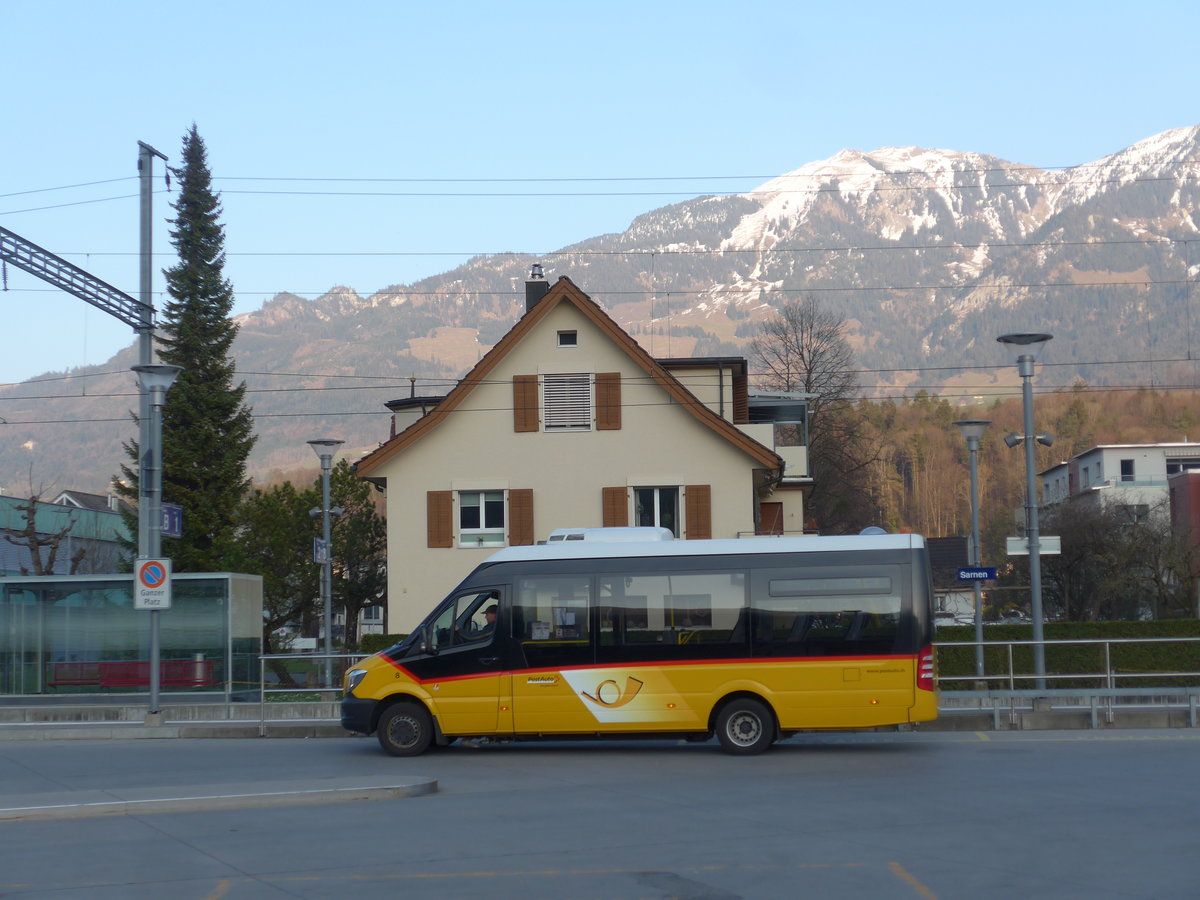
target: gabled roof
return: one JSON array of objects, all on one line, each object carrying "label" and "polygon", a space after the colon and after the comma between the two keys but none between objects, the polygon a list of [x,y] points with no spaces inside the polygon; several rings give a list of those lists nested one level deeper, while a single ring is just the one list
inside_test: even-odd
[{"label": "gabled roof", "polygon": [[677,402],[691,416],[767,468],[782,468],[782,460],[772,450],[757,442],[704,405],[661,365],[657,362],[587,295],[565,276],[559,279],[533,308],[527,311],[508,333],[490,349],[434,410],[363,458],[354,466],[359,477],[368,477],[380,467],[442,423],[489,375],[506,356],[554,309],[563,303],[572,305],[602,331]]},{"label": "gabled roof", "polygon": [[[74,490],[63,490],[50,502],[56,505],[67,506],[101,512],[114,512],[109,496]],[[126,507],[125,503],[121,500],[120,505]]]}]

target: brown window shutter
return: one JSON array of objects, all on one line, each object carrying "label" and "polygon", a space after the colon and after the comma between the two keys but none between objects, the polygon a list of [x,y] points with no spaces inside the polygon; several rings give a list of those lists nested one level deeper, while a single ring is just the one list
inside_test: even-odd
[{"label": "brown window shutter", "polygon": [[427,547],[432,548],[453,548],[453,524],[452,520],[453,504],[451,491],[428,491],[427,496]]},{"label": "brown window shutter", "polygon": [[508,493],[508,512],[509,516],[508,543],[514,546],[533,545],[535,541],[533,513],[533,491],[529,489],[510,489]]},{"label": "brown window shutter", "polygon": [[748,389],[748,377],[743,375],[736,375],[732,377],[733,400],[733,416],[732,423],[737,424],[749,424]]},{"label": "brown window shutter", "polygon": [[619,430],[621,426],[621,373],[596,373],[595,380],[596,430]]},{"label": "brown window shutter", "polygon": [[602,491],[602,500],[603,512],[602,519],[604,527],[628,527],[628,495],[626,487],[604,487]]},{"label": "brown window shutter", "polygon": [[518,375],[513,377],[514,432],[536,432],[539,428],[539,414],[538,375]]},{"label": "brown window shutter", "polygon": [[710,539],[712,535],[711,508],[711,487],[707,485],[691,485],[685,487],[685,530],[687,539]]},{"label": "brown window shutter", "polygon": [[763,501],[760,505],[760,515],[757,535],[782,535],[784,530],[783,525],[783,502],[769,502]]}]

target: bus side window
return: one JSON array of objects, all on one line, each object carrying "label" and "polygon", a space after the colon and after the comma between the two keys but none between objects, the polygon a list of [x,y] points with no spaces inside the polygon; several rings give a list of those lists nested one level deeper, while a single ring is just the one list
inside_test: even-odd
[{"label": "bus side window", "polygon": [[755,616],[755,655],[817,656],[842,653],[889,652],[898,639],[902,599],[899,592],[900,576],[890,567],[863,567],[853,574],[816,569],[763,573],[756,583],[756,592],[752,600]]},{"label": "bus side window", "polygon": [[434,620],[430,629],[434,649],[441,650],[471,642],[479,642],[490,637],[485,609],[499,603],[499,593],[493,590],[480,591],[476,590],[455,597]]},{"label": "bus side window", "polygon": [[589,625],[591,576],[553,575],[521,578],[517,580],[514,604],[514,617],[527,665],[534,667],[590,664],[593,660]]},{"label": "bus side window", "polygon": [[600,577],[599,584],[601,630],[597,642],[597,663],[651,662],[693,659],[735,657],[747,653],[748,643],[745,598],[745,574],[739,571],[706,571],[687,570]]}]

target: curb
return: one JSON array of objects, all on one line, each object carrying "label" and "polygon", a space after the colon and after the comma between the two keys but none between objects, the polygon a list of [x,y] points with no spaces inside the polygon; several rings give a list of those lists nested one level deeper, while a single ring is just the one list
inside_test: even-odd
[{"label": "curb", "polygon": [[361,780],[350,786],[313,787],[295,782],[265,782],[178,787],[72,792],[64,802],[46,802],[56,796],[43,794],[7,799],[8,806],[0,808],[0,821],[23,821],[89,818],[107,816],[294,806],[325,803],[387,800],[427,795],[438,791],[437,779],[416,776],[401,780],[390,777]]},{"label": "curb", "polygon": [[256,721],[233,722],[221,721],[217,722],[181,722],[159,725],[146,725],[138,723],[71,723],[67,724],[25,723],[0,725],[0,741],[169,739],[180,738],[328,738],[353,736],[342,728],[340,722],[269,722],[263,727]]}]

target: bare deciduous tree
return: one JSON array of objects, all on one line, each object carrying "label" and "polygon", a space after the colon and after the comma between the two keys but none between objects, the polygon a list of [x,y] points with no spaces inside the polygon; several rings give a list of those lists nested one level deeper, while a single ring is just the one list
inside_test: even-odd
[{"label": "bare deciduous tree", "polygon": [[809,394],[809,468],[815,484],[809,498],[809,508],[821,531],[828,533],[851,533],[877,521],[877,505],[871,497],[869,467],[878,454],[868,440],[862,416],[856,406],[859,390],[854,368],[854,354],[845,336],[845,317],[823,307],[819,301],[808,296],[779,308],[777,316],[763,323],[751,346],[760,373],[757,380],[762,389]]},{"label": "bare deciduous tree", "polygon": [[[21,565],[21,575],[54,575],[59,553],[76,523],[72,519],[65,525],[52,532],[43,532],[38,530],[37,515],[38,508],[42,503],[41,496],[44,488],[33,489],[31,473],[29,498],[18,503],[15,508],[22,516],[22,526],[18,529],[6,529],[2,535],[8,543],[28,549],[32,568]],[[86,554],[84,547],[77,547],[69,560],[69,574],[76,574]]]},{"label": "bare deciduous tree", "polygon": [[1054,614],[1072,621],[1133,620],[1144,618],[1175,618],[1189,615],[1192,609],[1191,576],[1194,552],[1186,536],[1174,532],[1165,503],[1150,507],[1143,519],[1131,517],[1129,508],[1107,502],[1089,506],[1070,501],[1052,507],[1045,515],[1045,531],[1061,536],[1062,555],[1048,557],[1043,561],[1045,607]]},{"label": "bare deciduous tree", "polygon": [[845,338],[845,322],[842,316],[826,309],[814,298],[804,298],[780,307],[777,316],[763,323],[752,343],[752,352],[761,370],[759,381],[764,389],[807,393],[813,396],[809,403],[810,421],[820,418],[826,408],[852,403],[858,395],[858,383],[853,370],[854,360],[853,352]]}]

